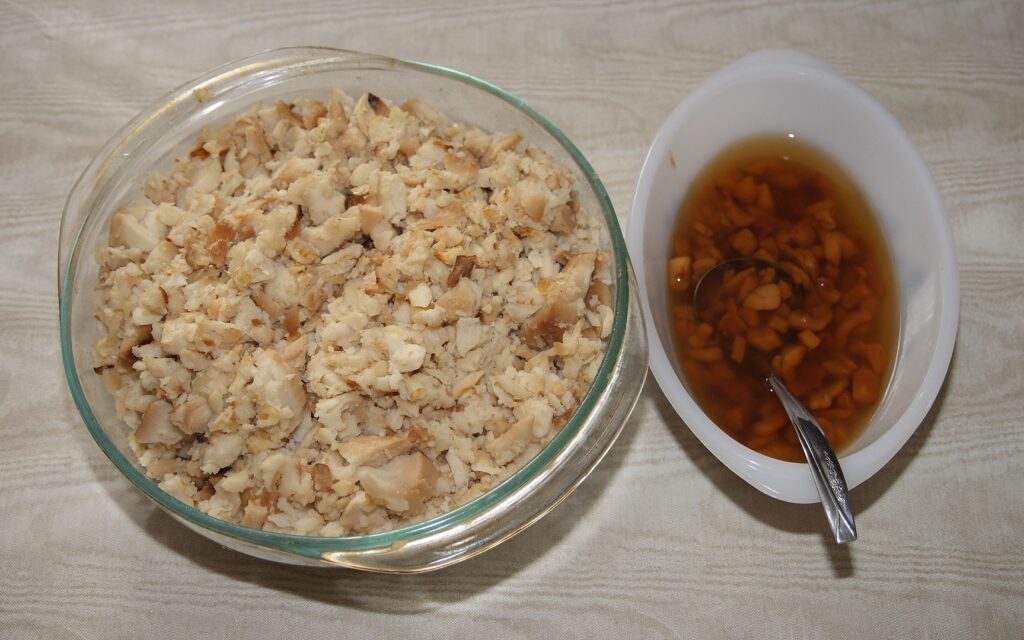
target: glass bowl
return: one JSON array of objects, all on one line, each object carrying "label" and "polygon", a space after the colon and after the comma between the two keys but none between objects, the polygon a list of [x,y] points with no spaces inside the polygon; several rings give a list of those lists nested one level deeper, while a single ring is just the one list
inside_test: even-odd
[{"label": "glass bowl", "polygon": [[[104,146],[77,181],[68,197],[61,223],[58,274],[61,349],[66,376],[72,396],[92,437],[117,468],[139,489],[173,517],[200,534],[233,549],[262,558],[294,564],[325,565],[389,572],[416,572],[439,568],[478,554],[528,527],[566,497],[592,470],[615,441],[635,403],[647,374],[648,352],[633,276],[613,208],[601,181],[576,147],[557,127],[519,99],[490,84],[463,73],[431,65],[354,52],[323,48],[288,48],[266,52],[225,65],[174,90],[140,113]],[[173,159],[187,151],[203,128],[225,123],[256,104],[302,96],[326,98],[335,86],[355,97],[368,90],[398,102],[417,96],[460,121],[493,131],[515,131],[573,171],[582,205],[605,220],[605,243],[613,259],[614,325],[598,375],[572,417],[537,456],[494,488],[462,506],[431,519],[383,533],[342,537],[317,537],[267,532],[216,519],[168,495],[146,476],[127,444],[128,428],[117,416],[113,401],[92,369],[91,348],[100,330],[92,312],[98,271],[93,250],[103,243],[113,210],[140,193],[149,173],[172,166]]]}]

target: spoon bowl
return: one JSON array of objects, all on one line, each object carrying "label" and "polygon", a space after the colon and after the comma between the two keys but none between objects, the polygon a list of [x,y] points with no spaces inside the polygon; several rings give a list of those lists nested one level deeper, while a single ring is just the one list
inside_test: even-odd
[{"label": "spoon bowl", "polygon": [[[773,371],[760,352],[755,351],[747,360],[764,379],[781,403],[796,433],[836,542],[842,544],[857,539],[856,526],[849,499],[847,484],[835,451],[818,423],[808,409],[790,392],[781,379]],[[769,261],[757,258],[737,258],[720,262],[703,274],[694,286],[693,299],[694,314],[698,319],[718,295],[726,272],[730,270],[752,268],[774,268],[777,278],[787,281],[798,293],[799,289],[785,271]],[[725,335],[719,331],[719,340],[724,341]]]}]

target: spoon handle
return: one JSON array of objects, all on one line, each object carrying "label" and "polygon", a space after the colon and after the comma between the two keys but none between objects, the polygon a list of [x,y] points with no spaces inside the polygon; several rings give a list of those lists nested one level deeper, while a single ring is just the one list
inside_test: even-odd
[{"label": "spoon handle", "polygon": [[827,517],[837,543],[846,543],[857,539],[856,527],[849,499],[847,486],[837,456],[818,423],[806,408],[789,391],[776,375],[772,374],[768,378],[768,382],[781,402],[795,429],[801,446],[808,461],[810,470]]}]

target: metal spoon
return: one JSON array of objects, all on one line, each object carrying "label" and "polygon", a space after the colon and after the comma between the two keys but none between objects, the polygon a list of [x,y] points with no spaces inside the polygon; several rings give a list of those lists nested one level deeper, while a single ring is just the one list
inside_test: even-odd
[{"label": "metal spoon", "polygon": [[[856,527],[845,480],[837,456],[820,426],[811,414],[774,373],[764,360],[755,356],[751,361],[765,377],[767,382],[782,404],[796,432],[832,531],[837,543],[846,543],[857,539]],[[761,268],[776,268],[779,276],[793,284],[787,273],[770,262],[755,258],[743,258],[720,262],[702,275],[694,289],[694,309],[697,316],[718,293],[725,272],[730,269]]]}]

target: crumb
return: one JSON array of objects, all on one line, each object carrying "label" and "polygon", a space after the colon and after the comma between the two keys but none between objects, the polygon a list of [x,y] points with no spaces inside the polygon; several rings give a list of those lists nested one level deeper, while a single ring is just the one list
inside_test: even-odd
[{"label": "crumb", "polygon": [[[337,90],[327,102],[303,98],[255,108],[222,127],[205,131],[171,171],[149,176],[140,199],[114,212],[107,246],[100,247],[96,315],[103,329],[93,351],[95,365],[128,428],[130,445],[149,475],[173,496],[215,517],[260,529],[307,535],[350,535],[388,530],[443,513],[495,486],[534,456],[564,424],[594,380],[611,326],[607,243],[601,222],[579,206],[571,172],[513,134],[490,133],[458,123],[415,98],[401,105],[367,93],[355,100]],[[193,93],[200,102],[211,97],[202,87]]]}]

